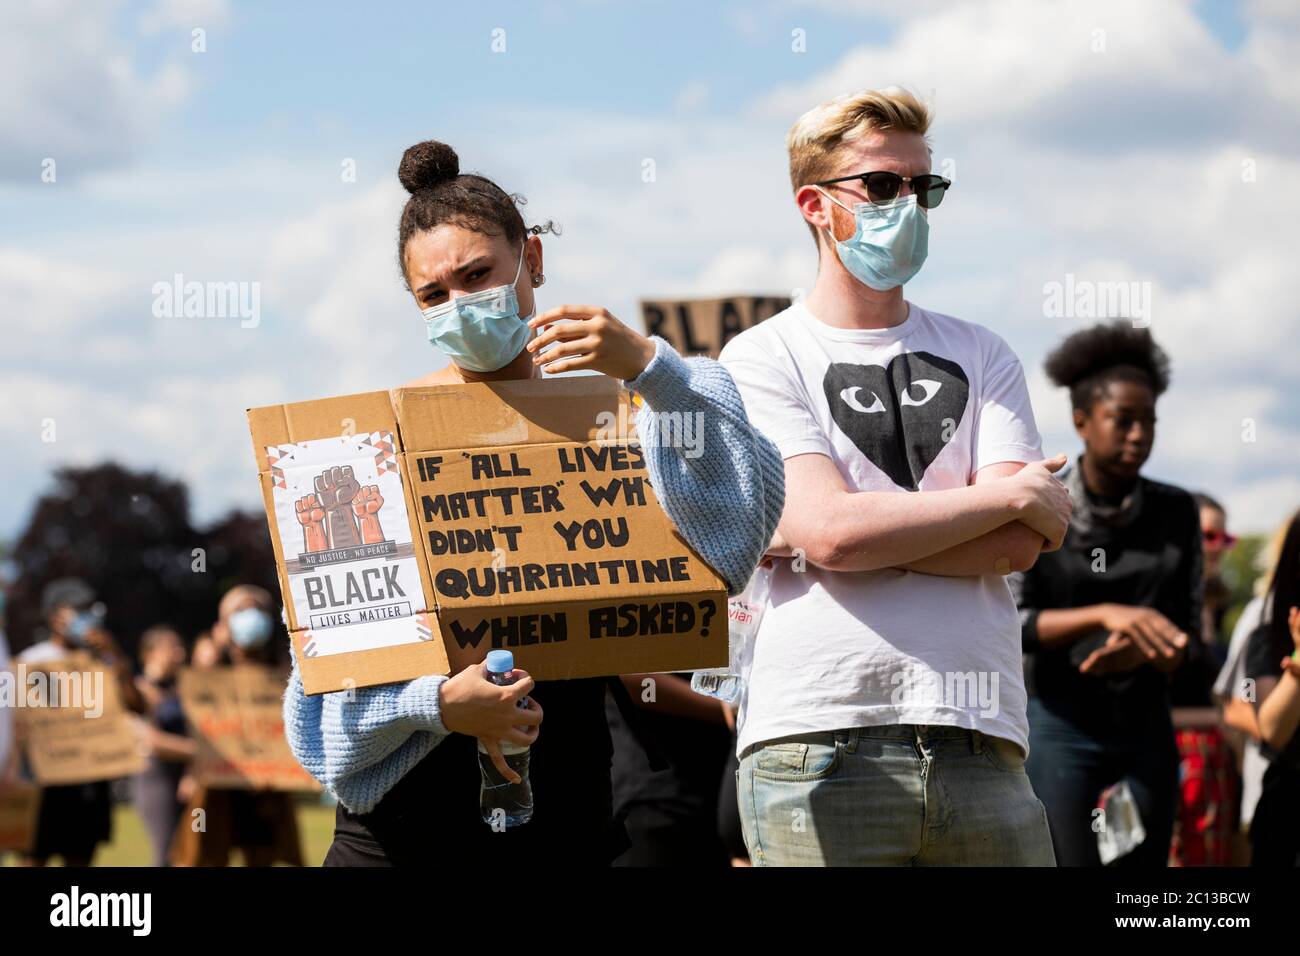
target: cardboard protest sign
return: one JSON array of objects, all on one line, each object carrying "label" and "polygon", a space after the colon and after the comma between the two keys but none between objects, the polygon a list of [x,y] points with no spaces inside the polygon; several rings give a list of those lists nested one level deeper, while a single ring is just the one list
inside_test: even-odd
[{"label": "cardboard protest sign", "polygon": [[197,750],[191,768],[198,781],[206,787],[228,789],[263,789],[318,792],[321,785],[299,765],[286,742],[282,714],[283,676],[270,668],[254,664],[200,669],[184,668],[178,674],[178,692]]},{"label": "cardboard protest sign", "polygon": [[34,838],[41,793],[40,788],[24,780],[0,781],[0,852],[6,850],[23,852],[30,849]]},{"label": "cardboard protest sign", "polygon": [[[309,695],[457,671],[499,647],[514,650],[517,665],[541,680],[689,669],[724,665],[727,656],[726,585],[677,533],[649,485],[627,393],[607,377],[578,377],[397,390],[395,404],[384,391],[249,411],[255,449],[263,460],[262,483],[300,671]],[[383,531],[366,523],[375,489],[384,503],[375,512]],[[341,421],[353,425],[353,434],[337,437]]]},{"label": "cardboard protest sign", "polygon": [[725,663],[727,653],[726,586],[675,530],[650,486],[640,445],[631,429],[630,395],[609,378],[591,376],[398,390],[397,399],[407,477],[428,562],[442,636],[453,671],[482,659],[491,648],[512,649],[518,665],[540,680],[691,669]]},{"label": "cardboard protest sign", "polygon": [[16,664],[28,697],[15,713],[31,768],[37,782],[43,786],[92,782],[134,775],[144,770],[145,762],[131,716],[122,705],[116,676],[87,654],[72,654],[64,660]]},{"label": "cardboard protest sign", "polygon": [[791,306],[790,297],[737,295],[720,298],[689,300],[643,300],[640,304],[647,335],[660,335],[683,354],[702,355],[716,358],[730,338]]},{"label": "cardboard protest sign", "polygon": [[309,402],[253,409],[248,414],[292,641],[303,682],[309,693],[394,682],[420,674],[446,673],[448,664],[426,596],[429,592],[423,555],[413,544],[414,525],[410,518],[400,463],[397,421],[388,392],[373,392]]}]

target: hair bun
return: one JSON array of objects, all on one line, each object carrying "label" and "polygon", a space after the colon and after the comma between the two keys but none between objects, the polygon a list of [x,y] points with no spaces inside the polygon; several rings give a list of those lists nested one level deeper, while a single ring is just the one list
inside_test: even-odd
[{"label": "hair bun", "polygon": [[411,193],[457,177],[459,173],[459,159],[454,149],[445,143],[431,140],[416,144],[406,149],[399,164],[398,175],[403,186]]}]

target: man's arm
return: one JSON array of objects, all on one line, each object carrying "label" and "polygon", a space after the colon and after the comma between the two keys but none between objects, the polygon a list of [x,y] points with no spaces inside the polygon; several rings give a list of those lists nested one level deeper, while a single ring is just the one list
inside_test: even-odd
[{"label": "man's arm", "polygon": [[[1025,462],[1041,459],[1040,442],[1022,367],[1010,348],[999,338],[991,335],[986,343],[986,370],[973,425],[971,452],[974,471],[974,485],[1011,479],[1025,468]],[[1029,570],[1043,550],[1053,550],[1060,544],[1021,521],[1012,521],[976,538],[900,566],[905,569],[944,576],[1002,575]]]},{"label": "man's arm", "polygon": [[[1026,571],[1034,564],[1048,540],[1018,520],[1013,520],[978,537],[918,560],[901,565],[903,569],[941,576],[977,576],[989,574],[1005,575],[1013,572]],[[1025,467],[1024,462],[1001,462],[984,467],[976,473],[974,485],[1011,477]]]},{"label": "man's arm", "polygon": [[1068,493],[1049,474],[1064,465],[1065,456],[1031,465],[1004,481],[983,481],[964,488],[912,493],[888,492],[849,492],[841,475],[829,456],[807,453],[786,459],[787,503],[777,533],[792,549],[799,549],[810,563],[832,570],[859,571],[903,566],[975,539],[1020,519],[1042,531],[1052,547],[1059,547],[1065,532],[1069,509]]}]

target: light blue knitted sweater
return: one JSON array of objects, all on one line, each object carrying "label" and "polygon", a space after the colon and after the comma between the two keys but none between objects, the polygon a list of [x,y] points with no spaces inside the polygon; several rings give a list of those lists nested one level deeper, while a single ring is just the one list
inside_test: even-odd
[{"label": "light blue knitted sweater", "polygon": [[[776,447],[750,424],[740,395],[729,373],[718,362],[703,358],[683,358],[664,340],[655,336],[656,354],[641,375],[625,384],[644,398],[636,423],[650,481],[662,506],[684,538],[725,580],[731,595],[742,590],[775,531],[784,503],[784,465]],[[285,695],[283,712],[287,738],[296,759],[352,812],[366,813],[449,733],[439,717],[439,690],[446,676],[432,674],[401,683],[307,697],[295,661]]]}]

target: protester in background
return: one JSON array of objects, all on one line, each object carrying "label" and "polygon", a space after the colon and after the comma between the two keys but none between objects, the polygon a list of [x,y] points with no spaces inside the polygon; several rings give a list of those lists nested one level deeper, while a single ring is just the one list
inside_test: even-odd
[{"label": "protester in background", "polygon": [[1243,609],[1236,622],[1228,649],[1228,654],[1214,687],[1214,693],[1222,705],[1224,723],[1240,735],[1241,745],[1240,770],[1241,784],[1236,863],[1248,863],[1250,854],[1249,835],[1256,807],[1263,789],[1263,779],[1270,761],[1260,741],[1260,732],[1255,705],[1258,696],[1255,682],[1246,676],[1247,651],[1251,636],[1261,624],[1271,619],[1272,611],[1269,586],[1274,577],[1287,530],[1300,514],[1277,529],[1262,556],[1262,572],[1255,582],[1255,595]]},{"label": "protester in background", "polygon": [[177,672],[185,663],[185,647],[179,634],[168,626],[154,626],[141,635],[138,652],[141,672],[135,681],[144,703],[147,767],[132,780],[132,799],[143,821],[153,849],[153,866],[168,866],[170,846],[185,804],[179,797],[180,781],[184,775],[186,762],[193,757],[194,746],[187,736],[186,723],[176,686]]},{"label": "protester in background", "polygon": [[[951,183],[931,172],[930,109],[906,90],[857,92],[822,104],[799,117],[787,139],[793,197],[819,251],[817,282],[807,298],[731,339],[720,355],[744,396],[749,415],[784,455],[789,491],[774,553],[798,558],[776,562],[739,715],[740,801],[746,842],[754,865],[1052,865],[1045,814],[1022,769],[1027,740],[1016,612],[1002,575],[1029,565],[1063,538],[1070,500],[1051,474],[1065,458],[1044,462],[1021,365],[1006,341],[979,325],[922,308],[905,298],[904,287],[924,263],[929,219]],[[978,686],[953,687],[952,674],[979,675]]]},{"label": "protester in background", "polygon": [[[604,866],[627,845],[613,818],[610,767],[612,745],[603,707],[607,688],[623,701],[625,718],[640,725],[625,689],[617,678],[535,682],[521,669],[508,689],[490,683],[481,664],[448,677],[432,675],[403,683],[307,697],[295,664],[285,699],[285,723],[291,747],[301,764],[339,798],[335,836],[324,865],[517,866],[521,860]],[[452,363],[412,384],[429,385],[539,378],[545,372],[592,369],[624,381],[644,399],[636,423],[655,495],[686,541],[721,574],[732,594],[742,590],[771,536],[783,503],[783,475],[776,451],[749,423],[731,377],[715,361],[680,358],[664,340],[643,337],[599,307],[565,305],[537,316],[535,289],[543,284],[541,227],[526,227],[514,198],[484,176],[459,173],[459,159],[449,145],[430,141],[409,148],[402,158],[398,176],[411,194],[399,224],[398,257],[406,284],[425,317],[428,338]],[[503,760],[498,741],[531,746],[529,775],[536,807],[531,822],[496,833],[481,820],[476,737],[505,777],[519,779]],[[658,414],[698,414],[703,425],[698,458],[665,437]],[[544,707],[547,731],[538,734]],[[527,710],[515,706],[527,694]]]},{"label": "protester in background", "polygon": [[[43,590],[41,604],[48,636],[19,653],[17,663],[34,664],[62,660],[77,652],[90,654],[107,669],[110,679],[116,678],[125,706],[138,712],[142,705],[133,681],[128,660],[103,625],[105,613],[94,590],[80,578],[61,578],[50,582]],[[107,780],[90,783],[43,787],[33,846],[25,861],[27,865],[44,866],[52,856],[60,856],[66,866],[89,866],[99,843],[110,840],[112,829],[110,788]]]},{"label": "protester in background", "polygon": [[1064,546],[1012,581],[1021,612],[1029,700],[1030,752],[1028,770],[1036,792],[1047,807],[1058,863],[1069,866],[1100,865],[1095,812],[1104,789],[1123,781],[1132,790],[1146,838],[1119,863],[1162,868],[1167,863],[1176,803],[1178,760],[1168,698],[1168,675],[1201,649],[1201,533],[1197,504],[1188,492],[1140,475],[1155,439],[1156,401],[1169,385],[1169,361],[1147,330],[1122,321],[1092,327],[1068,336],[1045,360],[1051,382],[1069,390],[1074,425],[1085,450],[1063,477],[1075,506]]},{"label": "protester in background", "polygon": [[[286,792],[211,788],[189,778],[182,781],[179,793],[188,794],[188,811],[177,832],[171,861],[178,866],[227,866],[231,849],[239,849],[247,866],[269,866],[278,861],[299,867],[303,863],[293,796]],[[208,652],[214,654],[220,666],[251,665],[271,667],[276,655],[271,641],[276,629],[271,595],[263,588],[250,585],[236,585],[221,598]],[[206,832],[197,832],[188,824],[195,809],[205,809]]]},{"label": "protester in background", "polygon": [[[17,749],[15,743],[14,721],[12,708],[0,705],[0,782],[11,779],[15,776],[17,768]],[[0,590],[0,677],[12,673],[9,647],[5,631],[3,614],[5,597],[4,592]]]},{"label": "protester in background", "polygon": [[213,635],[212,629],[200,633],[196,638],[190,657],[190,665],[196,668],[208,668],[217,666],[227,659],[227,647],[219,646]]},{"label": "protester in background", "polygon": [[1169,859],[1170,866],[1227,866],[1233,861],[1237,823],[1238,779],[1235,754],[1222,728],[1212,689],[1226,650],[1216,638],[1231,594],[1220,573],[1222,557],[1237,539],[1227,533],[1225,509],[1205,493],[1193,493],[1199,509],[1203,550],[1203,603],[1200,653],[1188,655],[1173,675],[1169,692],[1179,757],[1179,797]]},{"label": "protester in background", "polygon": [[1251,635],[1246,654],[1246,676],[1255,681],[1256,703],[1260,737],[1270,758],[1250,830],[1253,866],[1294,867],[1300,864],[1300,735],[1297,731],[1300,726],[1300,513],[1289,522],[1268,591],[1270,613]]},{"label": "protester in background", "polygon": [[1226,649],[1218,638],[1231,600],[1231,593],[1222,575],[1222,561],[1237,542],[1237,537],[1228,532],[1226,511],[1217,500],[1204,493],[1195,493],[1194,497],[1198,503],[1202,532],[1204,591],[1202,638],[1210,652],[1216,674],[1226,658]]}]

